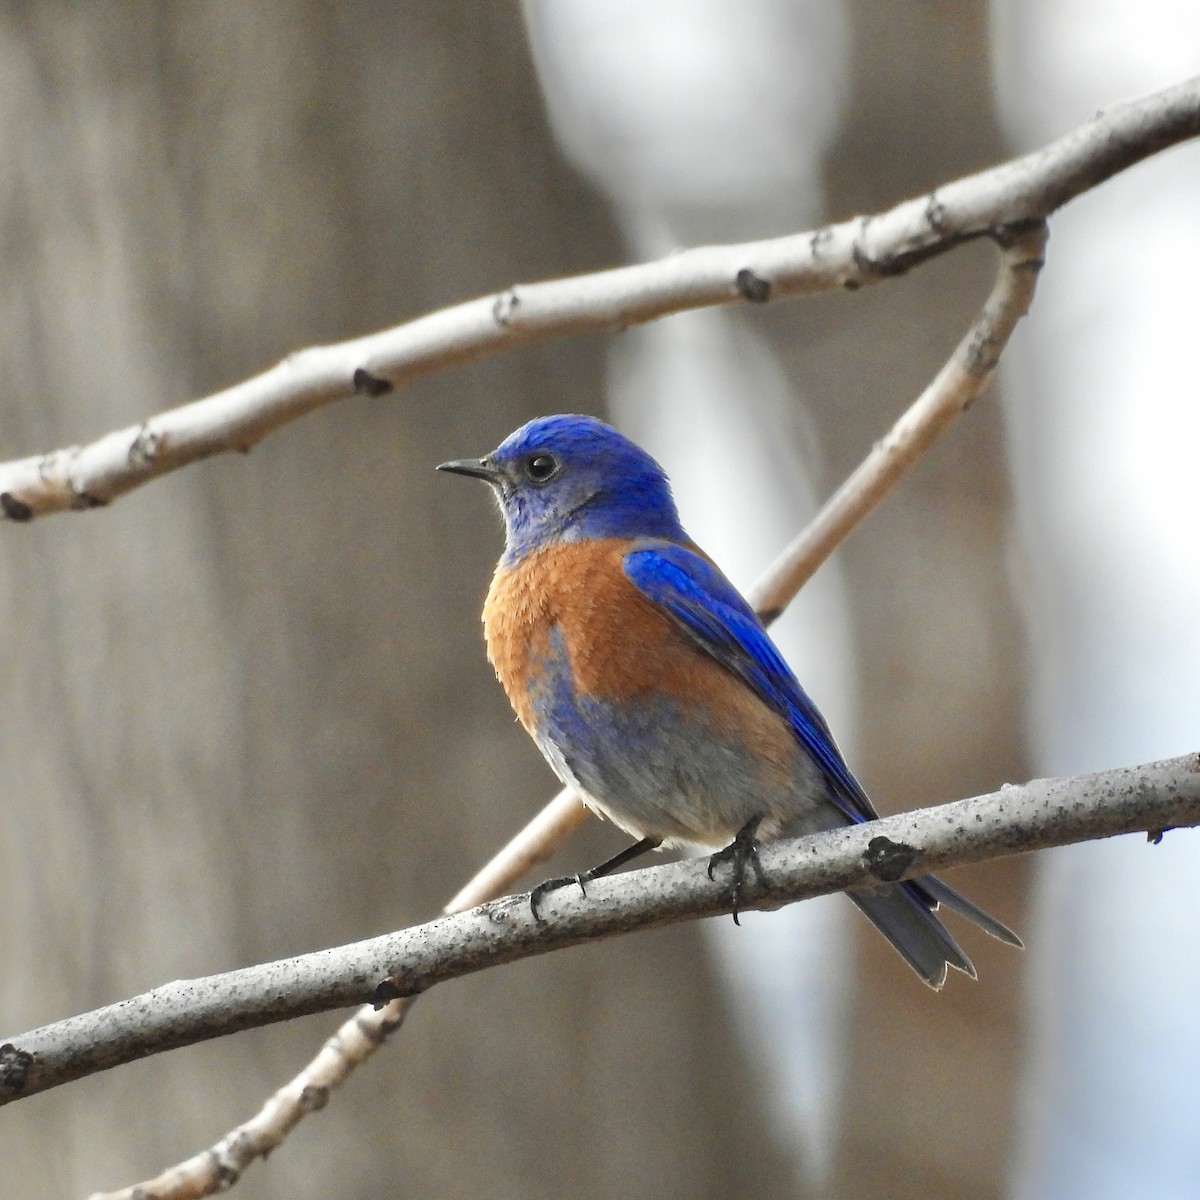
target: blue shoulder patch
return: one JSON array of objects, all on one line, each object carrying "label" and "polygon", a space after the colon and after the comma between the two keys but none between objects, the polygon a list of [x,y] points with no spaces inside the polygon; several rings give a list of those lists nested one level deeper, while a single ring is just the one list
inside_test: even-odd
[{"label": "blue shoulder patch", "polygon": [[840,754],[824,718],[803,689],[748,603],[718,569],[686,545],[658,541],[640,544],[622,558],[625,575],[647,598],[667,612],[694,643],[742,680],[773,709],[786,718],[799,741],[823,770],[831,785],[831,799],[851,822],[857,823],[877,817],[872,805]]}]

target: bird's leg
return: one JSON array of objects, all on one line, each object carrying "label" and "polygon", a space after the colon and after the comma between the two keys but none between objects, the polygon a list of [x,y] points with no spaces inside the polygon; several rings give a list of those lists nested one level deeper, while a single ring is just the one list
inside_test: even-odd
[{"label": "bird's leg", "polygon": [[561,887],[576,883],[586,898],[586,882],[610,874],[628,862],[651,850],[656,849],[661,843],[661,839],[647,837],[642,839],[594,867],[582,872],[571,875],[549,879],[535,886],[530,893],[530,907],[536,922],[543,923],[543,919],[539,914],[538,905],[546,894]]},{"label": "bird's leg", "polygon": [[731,863],[733,873],[729,888],[734,923],[741,925],[738,917],[747,865],[752,867],[759,887],[769,888],[770,884],[761,866],[758,853],[757,830],[763,819],[763,814],[758,814],[744,824],[729,845],[711,855],[707,869],[708,877],[713,881],[715,868],[720,864],[727,862]]}]

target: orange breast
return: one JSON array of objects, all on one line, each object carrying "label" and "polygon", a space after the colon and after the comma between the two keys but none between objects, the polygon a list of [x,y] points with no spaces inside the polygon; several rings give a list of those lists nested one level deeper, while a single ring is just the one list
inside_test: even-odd
[{"label": "orange breast", "polygon": [[530,553],[511,569],[497,568],[483,611],[488,656],[523,725],[530,726],[528,686],[548,655],[550,629],[559,629],[577,690],[590,694],[621,697],[647,689],[662,665],[647,661],[646,648],[676,636],[670,622],[626,578],[620,563],[630,544],[622,538],[556,544]]},{"label": "orange breast", "polygon": [[626,577],[621,561],[631,547],[627,539],[601,539],[549,546],[529,554],[511,569],[497,568],[483,611],[488,656],[523,726],[533,733],[533,716],[530,695],[550,653],[550,632],[557,627],[578,694],[617,702],[654,693],[671,698],[681,712],[694,714],[709,736],[733,737],[776,780],[791,776],[797,746],[787,722],[740,680],[688,638],[667,613],[643,595]]}]

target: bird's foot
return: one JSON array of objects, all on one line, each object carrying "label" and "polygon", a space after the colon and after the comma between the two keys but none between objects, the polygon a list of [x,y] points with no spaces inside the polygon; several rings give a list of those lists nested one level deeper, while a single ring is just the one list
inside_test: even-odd
[{"label": "bird's foot", "polygon": [[759,814],[746,823],[738,832],[730,844],[710,856],[707,873],[710,880],[715,880],[714,873],[717,866],[729,862],[732,867],[732,876],[728,891],[734,923],[741,925],[738,917],[746,876],[747,866],[752,867],[759,887],[770,888],[770,883],[760,863],[756,833],[763,817]]},{"label": "bird's foot", "polygon": [[572,884],[577,884],[582,894],[586,898],[586,880],[591,877],[590,872],[583,872],[572,875],[552,878],[544,881],[533,888],[529,895],[530,909],[536,923],[540,925],[546,923],[539,911],[539,906],[544,897],[551,892]]},{"label": "bird's foot", "polygon": [[609,875],[618,868],[661,844],[661,838],[645,837],[601,863],[585,871],[572,875],[549,879],[535,887],[530,894],[530,903],[532,914],[539,925],[545,923],[538,910],[539,903],[549,892],[574,883],[578,885],[583,896],[587,898],[586,882]]}]

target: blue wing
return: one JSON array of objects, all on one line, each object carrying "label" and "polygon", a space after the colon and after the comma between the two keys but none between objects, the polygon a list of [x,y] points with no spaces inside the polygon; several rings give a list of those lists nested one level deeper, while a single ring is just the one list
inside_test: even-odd
[{"label": "blue wing", "polygon": [[844,761],[824,719],[797,680],[750,606],[721,572],[699,554],[683,545],[666,542],[639,545],[623,557],[625,575],[647,598],[667,612],[696,645],[745,682],[763,701],[786,718],[799,741],[823,770],[831,785],[831,799],[853,824],[877,817],[872,804]]}]

